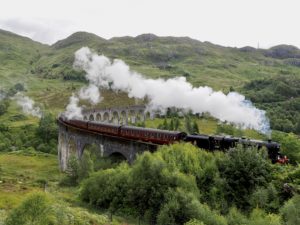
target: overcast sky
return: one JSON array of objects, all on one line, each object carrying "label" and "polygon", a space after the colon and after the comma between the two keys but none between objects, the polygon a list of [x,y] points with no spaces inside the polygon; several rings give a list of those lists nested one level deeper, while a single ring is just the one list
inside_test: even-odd
[{"label": "overcast sky", "polygon": [[77,31],[85,31],[94,33],[101,37],[108,38],[119,36],[136,36],[143,33],[153,33],[160,36],[185,36],[226,46],[240,47],[248,45],[255,47],[267,48],[279,44],[290,44],[300,47],[300,0],[80,0],[0,0],[0,29],[9,30],[41,42],[51,44]]}]

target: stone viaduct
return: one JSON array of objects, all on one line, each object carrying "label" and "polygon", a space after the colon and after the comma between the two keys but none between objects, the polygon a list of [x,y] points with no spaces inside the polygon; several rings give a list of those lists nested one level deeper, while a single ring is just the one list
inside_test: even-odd
[{"label": "stone viaduct", "polygon": [[136,106],[122,107],[116,108],[94,109],[83,110],[84,120],[107,122],[124,125],[128,124],[128,122],[134,123],[138,122],[143,121],[148,117],[148,118],[153,119],[154,117],[154,113],[152,112],[147,112],[146,107],[147,106],[141,105],[134,105]]},{"label": "stone viaduct", "polygon": [[[58,119],[59,130],[58,145],[58,157],[61,171],[65,171],[67,168],[68,161],[71,155],[73,155],[80,159],[85,149],[89,146],[94,146],[98,154],[102,157],[106,157],[115,156],[125,158],[130,164],[135,159],[136,155],[145,151],[154,151],[157,149],[157,145],[150,143],[141,142],[102,134],[76,128]],[[119,124],[127,124],[129,120],[134,123],[135,122],[145,120],[146,116],[146,107],[142,106],[131,106],[133,107],[118,108],[85,110],[83,113],[85,120],[93,120],[105,122],[113,122]],[[147,115],[153,118],[153,115],[149,114]]]}]

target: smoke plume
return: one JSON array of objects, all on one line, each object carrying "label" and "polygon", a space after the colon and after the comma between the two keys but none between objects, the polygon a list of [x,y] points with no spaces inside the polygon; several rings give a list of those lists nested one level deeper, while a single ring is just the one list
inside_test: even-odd
[{"label": "smoke plume", "polygon": [[68,119],[82,119],[83,117],[82,112],[82,108],[78,106],[79,100],[80,99],[73,94],[70,98],[69,104],[68,105],[64,114]]},{"label": "smoke plume", "polygon": [[187,81],[185,77],[181,77],[170,79],[150,79],[146,78],[140,74],[130,70],[129,66],[121,60],[116,59],[111,62],[107,57],[93,53],[88,47],[84,47],[75,52],[75,58],[74,67],[82,69],[86,72],[86,78],[89,82],[89,86],[80,91],[78,98],[89,99],[92,103],[96,103],[101,100],[99,90],[99,88],[110,88],[115,91],[122,91],[127,93],[130,98],[138,98],[142,99],[146,97],[149,101],[148,106],[151,109],[165,109],[168,107],[174,107],[186,110],[190,110],[194,113],[199,113],[208,112],[214,117],[223,122],[229,122],[243,128],[249,128],[258,130],[266,133],[269,129],[269,123],[264,111],[254,107],[251,102],[245,99],[245,96],[235,92],[231,92],[227,95],[219,91],[215,91],[209,87],[194,87]]},{"label": "smoke plume", "polygon": [[37,106],[35,106],[35,102],[30,98],[27,96],[21,95],[23,94],[18,93],[14,98],[15,98],[18,105],[21,106],[22,110],[25,114],[31,115],[36,117],[41,118],[42,114],[40,108]]}]

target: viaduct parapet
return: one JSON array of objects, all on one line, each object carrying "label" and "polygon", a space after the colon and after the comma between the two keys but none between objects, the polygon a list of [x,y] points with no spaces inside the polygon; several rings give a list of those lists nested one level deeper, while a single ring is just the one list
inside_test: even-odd
[{"label": "viaduct parapet", "polygon": [[145,121],[146,118],[153,119],[154,119],[155,116],[153,112],[148,112],[146,106],[142,105],[134,105],[136,106],[121,107],[115,108],[95,109],[91,109],[83,110],[84,121],[85,120],[94,121],[107,122],[111,123],[125,125],[129,123],[127,122],[135,123]]}]

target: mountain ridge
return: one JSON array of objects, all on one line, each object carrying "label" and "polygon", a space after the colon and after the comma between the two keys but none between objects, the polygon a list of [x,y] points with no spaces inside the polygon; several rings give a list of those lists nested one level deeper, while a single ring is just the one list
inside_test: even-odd
[{"label": "mountain ridge", "polygon": [[[220,90],[226,93],[230,91],[237,91],[245,95],[261,108],[266,109],[273,118],[283,117],[287,119],[274,123],[289,124],[287,131],[292,130],[300,119],[298,104],[300,100],[300,91],[297,85],[300,78],[300,51],[296,46],[284,45],[275,46],[267,50],[253,48],[248,46],[241,48],[223,47],[207,42],[203,42],[187,37],[160,37],[153,34],[144,34],[133,37],[115,37],[107,40],[91,33],[83,32],[77,32],[51,45],[43,45],[29,39],[3,31],[0,34],[0,77],[4,86],[21,81],[26,83],[30,79],[44,81],[56,80],[70,83],[77,82],[84,82],[84,72],[73,69],[74,53],[83,46],[91,48],[95,53],[104,55],[111,59],[120,59],[130,66],[130,69],[150,78],[161,78],[166,79],[183,76],[195,86],[209,86],[216,90]],[[288,113],[281,109],[287,108]],[[254,88],[260,86],[259,90]],[[292,91],[285,91],[287,88]],[[272,112],[276,108],[276,113]],[[276,98],[269,97],[276,96]]]}]

